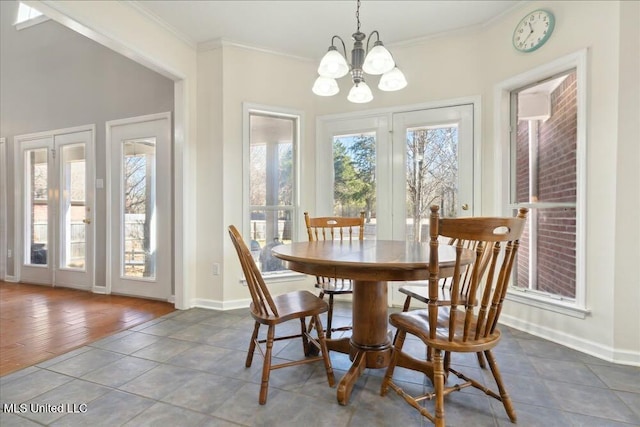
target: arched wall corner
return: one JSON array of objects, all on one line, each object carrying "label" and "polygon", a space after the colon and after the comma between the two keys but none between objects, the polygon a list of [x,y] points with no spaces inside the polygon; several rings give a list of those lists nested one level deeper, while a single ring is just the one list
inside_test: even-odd
[{"label": "arched wall corner", "polygon": [[[24,3],[36,8],[44,14],[62,25],[174,81],[174,210],[173,214],[174,262],[174,294],[173,301],[177,309],[190,309],[195,292],[188,284],[195,283],[195,274],[189,260],[195,259],[195,247],[192,243],[195,239],[195,194],[190,188],[195,188],[195,170],[194,153],[196,149],[196,123],[195,118],[196,96],[197,53],[194,48],[149,20],[132,7],[123,2],[60,2],[48,0],[42,1],[25,0]],[[135,35],[144,30],[150,36],[142,40]]]}]

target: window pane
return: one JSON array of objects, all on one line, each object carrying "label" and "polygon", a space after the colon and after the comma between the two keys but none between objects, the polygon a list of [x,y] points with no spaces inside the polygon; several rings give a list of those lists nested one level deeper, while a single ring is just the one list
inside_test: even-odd
[{"label": "window pane", "polygon": [[61,187],[60,204],[61,220],[61,242],[62,252],[60,256],[60,267],[67,268],[85,269],[85,230],[88,225],[84,223],[86,206],[85,193],[86,180],[85,175],[85,149],[84,144],[64,145],[61,150],[61,177],[60,181]]},{"label": "window pane", "polygon": [[122,230],[122,240],[123,244],[121,249],[122,265],[122,274],[127,277],[156,278],[156,230],[154,221],[156,184],[155,168],[156,142],[155,138],[146,138],[148,139],[124,141],[122,146],[123,158],[122,168],[123,174],[122,180],[123,184],[122,204],[123,208],[124,226]]},{"label": "window pane", "polygon": [[19,3],[19,7],[17,17],[15,24],[18,24],[24,22],[42,15],[42,13],[32,7],[22,3]]},{"label": "window pane", "polygon": [[48,151],[47,148],[32,149],[25,152],[25,179],[27,191],[28,202],[27,211],[25,217],[30,222],[25,234],[25,264],[40,265],[47,265],[48,235]]},{"label": "window pane", "polygon": [[293,152],[294,120],[290,118],[283,118],[255,115],[250,115],[251,128],[250,141],[250,205],[255,206],[293,206]]},{"label": "window pane", "polygon": [[428,225],[431,205],[439,204],[442,217],[455,217],[458,197],[458,126],[454,124],[444,126],[411,128],[406,131],[406,181],[407,215],[406,220],[407,228],[406,239],[425,242],[429,240]]},{"label": "window pane", "polygon": [[336,135],[333,139],[334,183],[334,204],[333,215],[338,216],[358,217],[363,210],[366,214],[365,238],[375,238],[376,232],[375,228],[376,220],[376,135],[374,131],[369,133]]},{"label": "window pane", "polygon": [[274,246],[291,243],[292,239],[292,227],[293,223],[291,210],[280,210],[276,211],[255,209],[251,211],[250,242],[250,249],[257,264],[262,272],[270,272],[284,270],[286,269],[281,260],[277,259],[271,254],[271,250]]}]

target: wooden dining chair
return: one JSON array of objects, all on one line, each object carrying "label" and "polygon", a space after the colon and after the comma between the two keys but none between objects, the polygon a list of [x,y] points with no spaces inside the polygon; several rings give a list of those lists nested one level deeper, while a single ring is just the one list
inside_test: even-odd
[{"label": "wooden dining chair", "polygon": [[[516,217],[499,218],[493,217],[449,218],[439,218],[437,206],[432,206],[430,220],[429,301],[426,309],[395,313],[389,316],[390,323],[398,329],[390,362],[381,386],[381,395],[385,395],[390,386],[408,403],[438,427],[445,426],[444,397],[451,393],[471,386],[502,402],[508,416],[512,422],[516,423],[516,414],[510,398],[504,386],[492,349],[498,345],[501,335],[497,326],[519,244],[526,220],[527,209],[521,209]],[[444,305],[438,304],[440,272],[438,262],[438,236],[460,239],[456,246],[456,260],[453,270],[450,304]],[[480,351],[484,353],[497,387],[497,392],[486,386],[484,377],[476,380],[445,363],[444,354],[475,353]],[[430,378],[434,387],[434,391],[418,396],[411,396],[392,380],[396,366],[422,372]],[[463,266],[461,261],[463,252],[463,241],[479,241],[475,248],[476,260],[471,267],[471,275],[467,297],[464,303],[460,303],[460,291]],[[416,336],[433,352],[431,361],[419,359],[403,351],[403,347],[407,333]],[[435,399],[435,411],[429,411],[419,402]],[[445,385],[445,378],[451,373],[463,381]],[[488,264],[483,272],[482,260],[489,256]]]},{"label": "wooden dining chair", "polygon": [[[257,348],[264,357],[259,402],[262,406],[267,400],[269,378],[271,370],[320,361],[324,363],[329,384],[332,388],[335,383],[335,379],[328,352],[320,315],[328,311],[328,304],[324,301],[309,291],[296,291],[272,297],[252,256],[242,237],[235,226],[231,225],[229,229],[229,233],[239,258],[251,296],[250,312],[255,322],[254,328],[247,355],[245,366],[250,367],[252,363],[254,352]],[[301,338],[305,358],[275,365],[271,364],[273,346],[275,341],[290,339]],[[276,336],[275,331],[277,325],[293,319],[300,319],[301,333],[296,335]],[[307,331],[306,317],[313,319],[317,333],[315,338]],[[266,339],[258,339],[259,329],[262,324],[268,327]],[[320,356],[311,356],[319,352]]]},{"label": "wooden dining chair", "polygon": [[[310,217],[308,212],[304,212],[304,217],[309,241],[328,240],[348,241],[359,240],[364,240],[365,216],[364,210],[358,217]],[[352,294],[352,281],[348,279],[329,277],[316,276],[316,280],[315,287],[320,289],[319,298],[323,299],[327,294],[329,302],[329,309],[327,315],[327,323],[326,336],[330,339],[333,332],[350,330],[351,326],[346,326],[335,328],[333,326],[334,295],[345,294]]]},{"label": "wooden dining chair", "polygon": [[[425,304],[429,304],[429,292],[428,281],[421,281],[419,282],[413,282],[400,286],[398,291],[406,295],[402,311],[405,312],[410,310],[411,306],[411,301],[415,299]],[[439,278],[439,290],[437,303],[442,306],[447,306],[451,304],[451,290],[453,283],[453,277],[452,276]],[[471,282],[472,272],[472,268],[466,266],[460,274],[460,281],[458,299],[458,304],[462,305],[466,302]],[[454,246],[461,244],[463,248],[469,249],[475,252],[480,242],[475,240],[465,240],[457,238],[448,239],[447,245]],[[484,250],[482,259],[475,261],[480,263],[480,268],[479,273],[481,278],[490,260],[490,251]],[[478,352],[477,355],[479,365],[482,369],[486,369],[486,364],[482,352]],[[445,353],[445,363],[448,359],[448,354]],[[431,352],[427,354],[429,361]],[[486,246],[492,242],[485,242]],[[477,304],[477,300],[473,303]]]}]

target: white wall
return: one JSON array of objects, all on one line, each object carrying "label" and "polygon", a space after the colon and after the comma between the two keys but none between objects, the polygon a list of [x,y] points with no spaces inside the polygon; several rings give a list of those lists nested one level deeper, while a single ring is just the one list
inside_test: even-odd
[{"label": "white wall", "polygon": [[638,276],[638,263],[640,259],[640,221],[637,216],[640,211],[640,27],[640,2],[622,2],[620,6],[620,44],[618,94],[619,92],[618,115],[618,139],[616,181],[616,208],[615,225],[616,251],[613,280],[615,284],[613,305],[615,310],[613,329],[613,347],[618,351],[638,352],[640,348],[640,312],[638,308],[640,300],[640,280]]}]

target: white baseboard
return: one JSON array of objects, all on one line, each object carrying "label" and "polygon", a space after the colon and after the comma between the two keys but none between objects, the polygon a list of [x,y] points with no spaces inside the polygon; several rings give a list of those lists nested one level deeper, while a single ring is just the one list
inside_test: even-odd
[{"label": "white baseboard", "polygon": [[107,294],[107,290],[106,286],[102,286],[96,285],[92,287],[92,292],[98,294]]},{"label": "white baseboard", "polygon": [[557,330],[527,322],[522,319],[503,313],[500,318],[500,323],[505,325],[533,335],[559,344],[598,358],[611,362],[625,365],[636,366],[640,366],[640,351],[622,350],[608,346]]},{"label": "white baseboard", "polygon": [[251,299],[243,299],[227,301],[223,301],[204,299],[197,298],[197,299],[192,300],[191,307],[197,307],[217,310],[221,311],[237,309],[242,308],[248,308],[251,302]]},{"label": "white baseboard", "polygon": [[4,279],[3,280],[7,282],[16,283],[18,282],[18,280],[16,276],[12,276],[6,275]]}]

